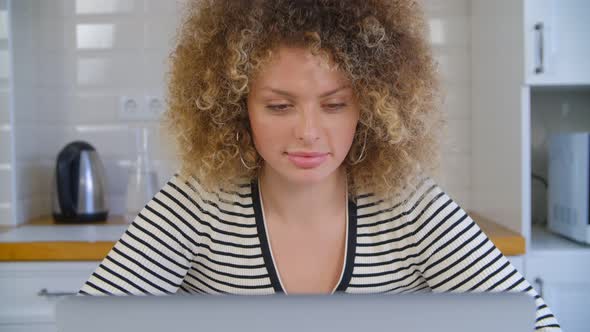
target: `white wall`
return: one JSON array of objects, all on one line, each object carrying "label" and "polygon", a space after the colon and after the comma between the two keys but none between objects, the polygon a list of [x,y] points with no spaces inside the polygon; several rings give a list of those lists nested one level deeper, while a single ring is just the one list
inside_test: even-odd
[{"label": "white wall", "polygon": [[435,177],[441,187],[465,209],[470,209],[471,175],[471,111],[470,107],[471,85],[470,59],[471,55],[470,0],[420,0],[425,9],[430,28],[430,37],[443,79],[443,90],[446,96],[443,111],[447,114],[448,122],[447,140],[443,143],[441,171],[439,175]]},{"label": "white wall", "polygon": [[13,75],[12,111],[13,146],[14,150],[12,164],[11,164],[14,182],[13,200],[14,206],[12,223],[17,223],[31,215],[37,215],[41,205],[32,203],[43,193],[38,186],[40,169],[39,156],[37,147],[40,142],[38,133],[36,113],[37,105],[35,83],[38,78],[38,65],[35,60],[37,38],[34,24],[38,19],[39,14],[37,10],[36,1],[32,0],[21,0],[17,1],[10,1],[11,45],[11,61]]},{"label": "white wall", "polygon": [[[31,65],[26,68],[17,61],[14,66],[18,76],[23,75],[15,104],[16,157],[18,198],[16,223],[21,223],[35,216],[50,214],[50,184],[56,155],[65,144],[76,139],[88,140],[97,149],[105,165],[108,181],[109,202],[112,214],[121,214],[123,210],[128,168],[135,155],[135,144],[130,127],[148,127],[154,129],[152,155],[159,170],[161,185],[176,169],[178,164],[171,141],[164,133],[159,133],[157,120],[140,122],[121,119],[117,113],[120,96],[132,96],[141,102],[145,96],[164,96],[167,57],[173,46],[173,39],[183,1],[155,0],[17,0],[19,9],[27,13],[30,26],[24,27],[25,19],[21,19],[19,30],[14,33],[23,45],[20,49],[19,61],[31,61]],[[442,187],[465,208],[469,208],[471,139],[470,126],[470,25],[468,0],[421,0],[425,7],[431,28],[431,38],[444,80],[444,87],[447,97],[443,110],[449,115],[449,140],[444,144],[441,174],[435,176]],[[7,222],[0,218],[0,224]]]},{"label": "white wall", "polygon": [[12,212],[13,210],[12,205],[13,189],[11,177],[12,175],[11,165],[12,155],[12,129],[10,115],[10,102],[11,92],[10,75],[9,38],[10,34],[8,14],[8,0],[0,0],[0,225],[5,223],[9,224],[13,219]]},{"label": "white wall", "polygon": [[17,210],[15,221],[0,220],[0,224],[22,223],[36,216],[51,214],[50,191],[56,156],[67,143],[76,140],[86,140],[96,148],[106,168],[109,205],[112,214],[123,214],[128,169],[134,159],[136,148],[132,128],[151,128],[151,155],[158,170],[162,184],[169,178],[177,167],[170,138],[160,132],[158,117],[142,121],[122,119],[117,112],[120,96],[130,96],[144,104],[146,96],[164,97],[166,60],[171,47],[180,5],[173,1],[142,0],[62,0],[56,1],[34,0],[13,1],[14,70],[17,78],[15,85],[15,145],[16,157],[13,163],[15,169]]}]

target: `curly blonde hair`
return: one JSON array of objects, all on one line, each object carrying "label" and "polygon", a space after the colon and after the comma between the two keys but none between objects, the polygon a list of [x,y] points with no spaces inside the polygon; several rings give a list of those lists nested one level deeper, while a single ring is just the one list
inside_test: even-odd
[{"label": "curly blonde hair", "polygon": [[[349,191],[353,196],[369,192],[385,197],[391,196],[412,185],[426,172],[436,171],[440,162],[439,135],[445,122],[439,109],[440,90],[436,64],[426,37],[427,31],[421,7],[413,0],[196,0],[188,3],[185,16],[178,32],[177,45],[172,54],[168,86],[168,110],[165,115],[165,123],[176,139],[181,164],[180,175],[197,178],[205,188],[213,190],[228,184],[239,183],[238,179],[255,179],[262,168],[249,169],[244,166],[239,156],[250,166],[261,161],[251,138],[246,102],[253,76],[272,58],[274,50],[281,46],[294,46],[307,48],[314,54],[328,57],[349,79],[360,106],[360,117],[353,143],[345,163],[349,180]],[[358,164],[351,162],[362,154],[365,145],[364,157]]]}]

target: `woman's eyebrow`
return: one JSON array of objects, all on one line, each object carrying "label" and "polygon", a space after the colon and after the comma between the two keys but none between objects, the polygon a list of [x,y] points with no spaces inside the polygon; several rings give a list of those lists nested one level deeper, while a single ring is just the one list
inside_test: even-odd
[{"label": "woman's eyebrow", "polygon": [[[282,90],[269,87],[263,87],[262,90],[266,90],[282,95],[290,97],[294,97],[295,95],[287,91]],[[321,94],[319,97],[326,97],[336,93],[337,92],[348,88],[351,86],[345,85]]]}]

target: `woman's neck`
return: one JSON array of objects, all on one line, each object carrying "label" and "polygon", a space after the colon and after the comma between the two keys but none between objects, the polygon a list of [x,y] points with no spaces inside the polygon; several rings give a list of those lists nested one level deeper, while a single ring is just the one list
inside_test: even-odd
[{"label": "woman's neck", "polygon": [[347,198],[346,175],[345,170],[341,167],[321,182],[310,184],[299,184],[291,182],[269,169],[264,169],[260,177],[260,191],[262,196],[264,209],[267,216],[273,216],[272,219],[292,225],[299,224],[315,224],[344,215],[346,207]]}]

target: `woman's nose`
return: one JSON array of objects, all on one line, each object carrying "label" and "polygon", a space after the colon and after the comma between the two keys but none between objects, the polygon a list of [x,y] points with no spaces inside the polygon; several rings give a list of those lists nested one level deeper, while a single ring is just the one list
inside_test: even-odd
[{"label": "woman's nose", "polygon": [[298,118],[298,122],[296,126],[295,132],[297,139],[302,140],[304,144],[308,145],[318,140],[319,138],[319,130],[318,125],[317,110],[314,109],[314,107],[308,107],[301,112]]}]

